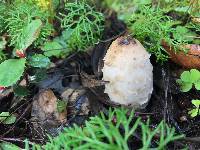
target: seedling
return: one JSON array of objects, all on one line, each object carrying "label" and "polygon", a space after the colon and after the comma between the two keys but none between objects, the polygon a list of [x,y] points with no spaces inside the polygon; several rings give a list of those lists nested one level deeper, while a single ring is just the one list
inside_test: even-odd
[{"label": "seedling", "polygon": [[200,73],[199,71],[195,69],[191,69],[190,71],[185,71],[181,74],[180,79],[177,80],[177,82],[180,86],[182,92],[187,92],[191,90],[193,86],[198,90],[200,90]]},{"label": "seedling", "polygon": [[61,100],[57,100],[57,111],[60,113],[64,112],[65,110],[66,112],[66,106],[67,106],[66,102]]},{"label": "seedling", "polygon": [[8,112],[3,112],[1,113],[0,114],[0,123],[7,124],[13,124],[16,120],[16,116],[12,115]]},{"label": "seedling", "polygon": [[199,106],[200,108],[200,100],[196,99],[198,100],[192,100],[192,104],[196,107],[194,108],[187,113],[191,115],[191,117],[195,117],[199,115],[200,115]]}]

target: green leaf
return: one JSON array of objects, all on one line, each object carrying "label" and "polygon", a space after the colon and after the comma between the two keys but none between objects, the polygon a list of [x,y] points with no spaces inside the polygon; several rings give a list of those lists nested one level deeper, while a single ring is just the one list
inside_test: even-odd
[{"label": "green leaf", "polygon": [[44,55],[48,57],[54,56],[59,57],[61,53],[63,48],[62,45],[61,45],[57,42],[55,41],[51,41],[53,42],[46,42],[44,46],[42,48],[43,52],[44,50]]},{"label": "green leaf", "polygon": [[7,142],[2,142],[1,144],[0,142],[0,146],[1,150],[20,150],[22,149],[17,146],[11,143]]},{"label": "green leaf", "polygon": [[19,80],[23,73],[25,68],[26,59],[24,58],[20,58],[22,59],[10,59],[6,60],[0,64],[0,86],[6,87],[10,86],[14,84]]},{"label": "green leaf", "polygon": [[199,71],[195,69],[191,69],[190,71],[191,75],[191,82],[193,82],[193,83],[199,80],[200,80],[200,72]]},{"label": "green leaf", "polygon": [[191,115],[191,117],[196,117],[198,114],[198,109],[193,109],[191,110],[187,113]]},{"label": "green leaf", "polygon": [[34,67],[43,68],[45,68],[49,66],[50,64],[50,59],[47,57],[41,54],[35,54],[35,55],[30,57],[29,62],[30,65]]},{"label": "green leaf", "polygon": [[182,80],[181,79],[177,79],[176,82],[177,83],[181,85],[182,84]]},{"label": "green leaf", "polygon": [[192,100],[192,104],[196,107],[199,108],[200,104],[200,100],[196,99],[197,100]]},{"label": "green leaf", "polygon": [[13,87],[15,88],[13,89],[15,94],[15,95],[20,96],[27,96],[29,93],[29,89],[28,91],[27,87],[22,86],[18,85]]},{"label": "green leaf", "polygon": [[9,112],[3,112],[1,113],[0,114],[0,122],[4,124],[12,124],[16,121],[16,117],[12,114],[11,116]]},{"label": "green leaf", "polygon": [[181,75],[181,77],[180,77],[182,81],[187,82],[189,82],[190,84],[191,80],[191,76],[189,71],[184,71]]},{"label": "green leaf", "polygon": [[188,92],[190,89],[191,91],[191,89],[193,85],[192,83],[181,83],[181,91],[184,92]]},{"label": "green leaf", "polygon": [[37,20],[33,20],[26,26],[25,27],[22,34],[23,36],[21,37],[21,41],[17,47],[17,49],[25,51],[23,50],[25,50],[37,39],[40,33],[40,30],[42,26],[42,21],[39,19],[35,19]]},{"label": "green leaf", "polygon": [[59,113],[60,113],[66,110],[66,106],[67,106],[66,102],[61,100],[57,100],[57,109]]},{"label": "green leaf", "polygon": [[196,89],[199,90],[200,90],[200,81],[198,81],[194,83]]}]

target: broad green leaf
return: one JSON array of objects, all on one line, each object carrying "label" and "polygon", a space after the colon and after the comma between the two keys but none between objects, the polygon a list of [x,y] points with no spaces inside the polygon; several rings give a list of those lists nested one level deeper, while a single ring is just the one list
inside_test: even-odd
[{"label": "broad green leaf", "polygon": [[191,76],[189,71],[184,71],[181,75],[181,77],[180,77],[182,81],[187,82],[191,82]]},{"label": "broad green leaf", "polygon": [[6,60],[0,64],[0,86],[6,87],[10,86],[14,84],[19,80],[23,73],[25,68],[26,59],[24,58],[20,58],[22,59],[10,59]]},{"label": "broad green leaf", "polygon": [[67,106],[66,102],[61,100],[57,100],[57,109],[59,113],[60,113],[66,110],[66,106]]},{"label": "broad green leaf", "polygon": [[192,83],[181,83],[181,91],[184,92],[188,92],[190,89],[191,91],[191,89],[193,85]]},{"label": "broad green leaf", "polygon": [[197,100],[192,100],[192,104],[196,107],[199,108],[200,104],[200,100],[196,99]]},{"label": "broad green leaf", "polygon": [[0,122],[4,124],[12,124],[16,121],[16,117],[14,115],[10,115],[10,113],[8,112],[3,112],[1,113],[0,114]]},{"label": "broad green leaf", "polygon": [[42,21],[39,19],[35,19],[37,20],[33,20],[24,28],[23,32],[22,36],[23,34],[23,37],[21,37],[21,41],[17,47],[16,49],[20,50],[24,50],[23,51],[27,49],[38,37],[40,32],[40,30],[42,26]]},{"label": "broad green leaf", "polygon": [[200,81],[198,81],[194,83],[196,89],[199,90],[200,90]]},{"label": "broad green leaf", "polygon": [[62,45],[61,45],[57,42],[53,41],[51,42],[46,42],[42,48],[43,52],[44,50],[44,55],[48,57],[54,56],[59,57],[63,49]]},{"label": "broad green leaf", "polygon": [[41,54],[35,54],[35,55],[30,57],[29,62],[30,65],[34,67],[43,68],[45,68],[49,66],[50,64],[50,59],[47,57]]},{"label": "broad green leaf", "polygon": [[3,150],[20,150],[22,149],[17,146],[11,143],[7,142],[3,142],[1,143],[0,144],[0,148]]},{"label": "broad green leaf", "polygon": [[199,71],[195,69],[191,69],[190,71],[191,75],[191,82],[193,82],[193,83],[199,80],[200,80],[200,72]]}]

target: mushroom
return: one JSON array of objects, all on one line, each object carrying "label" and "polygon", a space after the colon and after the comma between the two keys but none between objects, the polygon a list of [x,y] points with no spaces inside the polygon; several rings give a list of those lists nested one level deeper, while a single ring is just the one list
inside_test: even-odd
[{"label": "mushroom", "polygon": [[150,61],[150,55],[145,49],[139,41],[128,36],[122,36],[113,41],[108,50],[104,58],[104,66],[102,70],[103,74],[103,80],[109,82],[105,86],[105,93],[107,93],[111,101],[115,103],[127,106],[131,106],[136,108],[139,107],[144,107],[150,99],[153,89],[153,72],[152,74],[153,67]]}]

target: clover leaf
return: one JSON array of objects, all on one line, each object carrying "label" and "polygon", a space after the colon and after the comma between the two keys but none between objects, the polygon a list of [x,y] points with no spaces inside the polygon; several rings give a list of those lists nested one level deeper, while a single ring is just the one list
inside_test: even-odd
[{"label": "clover leaf", "polygon": [[194,84],[194,87],[198,90],[200,90],[200,73],[199,71],[195,69],[191,69],[190,71],[185,71],[181,74],[180,79],[177,80],[177,82],[180,86],[182,92],[187,92],[192,89],[192,88]]},{"label": "clover leaf", "polygon": [[197,117],[195,116],[200,115],[199,109],[200,105],[200,100],[196,99],[197,100],[192,100],[192,104],[196,107],[194,108],[187,113],[190,114],[192,118],[193,117]]},{"label": "clover leaf", "polygon": [[195,69],[191,69],[190,72],[190,77],[193,83],[198,82],[200,78],[200,72],[199,71]]}]

